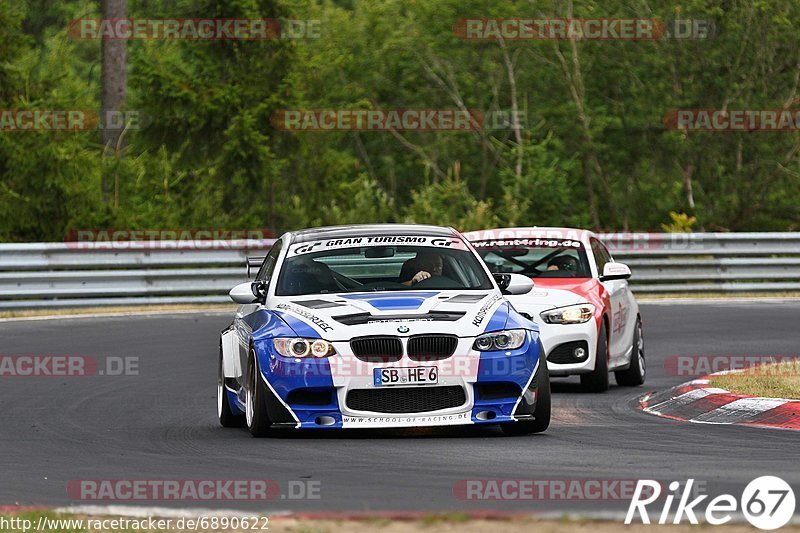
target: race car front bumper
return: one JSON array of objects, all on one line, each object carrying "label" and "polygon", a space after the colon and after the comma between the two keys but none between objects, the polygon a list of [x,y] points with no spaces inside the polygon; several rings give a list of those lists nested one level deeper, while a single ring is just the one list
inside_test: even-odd
[{"label": "race car front bumper", "polygon": [[[275,353],[270,340],[261,341],[257,347],[261,377],[267,385],[272,397],[267,400],[269,418],[275,424],[305,429],[350,428],[390,428],[444,426],[471,424],[494,424],[529,418],[535,409],[536,393],[534,374],[539,365],[540,345],[535,332],[529,332],[527,340],[520,349],[512,351],[477,352],[471,348],[475,338],[460,338],[455,354],[447,359],[432,361],[410,360],[405,354],[400,360],[390,363],[370,363],[354,357],[348,342],[333,343],[338,355],[325,359],[299,359],[287,358]],[[409,370],[436,367],[437,379],[434,384],[385,386],[378,383],[376,371],[395,369],[405,375]]]},{"label": "race car front bumper", "polygon": [[551,376],[564,376],[588,373],[594,370],[597,348],[597,327],[595,319],[591,319],[587,322],[580,324],[548,324],[538,320],[542,342],[546,354],[548,368]]}]

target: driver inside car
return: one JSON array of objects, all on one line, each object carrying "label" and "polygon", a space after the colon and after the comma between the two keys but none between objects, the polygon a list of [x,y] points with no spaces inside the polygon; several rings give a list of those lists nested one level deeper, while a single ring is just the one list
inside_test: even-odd
[{"label": "driver inside car", "polygon": [[577,271],[578,261],[575,257],[562,255],[551,259],[548,263],[547,271],[567,271],[575,273]]},{"label": "driver inside car", "polygon": [[419,252],[416,257],[403,264],[399,278],[399,282],[407,286],[411,286],[424,280],[436,276],[442,276],[443,264],[442,258],[438,253],[432,252]]},{"label": "driver inside car", "polygon": [[284,279],[284,285],[283,289],[290,295],[296,295],[311,292],[335,292],[340,288],[337,284],[331,271],[328,266],[319,262],[301,257],[289,261],[288,269],[288,274]]}]

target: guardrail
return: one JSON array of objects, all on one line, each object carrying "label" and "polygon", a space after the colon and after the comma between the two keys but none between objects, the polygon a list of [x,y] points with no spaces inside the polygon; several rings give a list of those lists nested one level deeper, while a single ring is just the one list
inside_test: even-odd
[{"label": "guardrail", "polygon": [[760,292],[800,290],[800,233],[700,233],[678,234],[644,233],[609,233],[600,235],[616,259],[631,266],[633,274],[630,285],[639,293],[698,292]]},{"label": "guardrail", "polygon": [[[93,243],[46,243],[0,244],[0,309],[147,304],[205,303],[228,303],[227,292],[234,285],[246,280],[246,257],[254,255],[264,255],[275,240],[197,241],[189,243],[180,241]],[[637,293],[777,291],[800,290],[800,233],[704,233],[682,234],[638,233],[610,233],[600,235],[617,260],[628,264],[633,271],[632,286]]]}]

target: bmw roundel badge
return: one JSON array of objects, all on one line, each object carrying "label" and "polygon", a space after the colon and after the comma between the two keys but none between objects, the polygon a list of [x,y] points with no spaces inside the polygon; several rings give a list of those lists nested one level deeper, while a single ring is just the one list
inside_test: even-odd
[{"label": "bmw roundel badge", "polygon": [[406,326],[399,326],[396,330],[400,333],[407,333],[409,332],[409,328]]}]

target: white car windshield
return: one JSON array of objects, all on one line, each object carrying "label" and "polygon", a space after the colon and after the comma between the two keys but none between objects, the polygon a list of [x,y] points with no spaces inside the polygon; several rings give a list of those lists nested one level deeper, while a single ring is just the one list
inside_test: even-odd
[{"label": "white car windshield", "polygon": [[276,288],[276,296],[289,296],[345,292],[374,291],[433,290],[486,290],[494,287],[478,258],[461,245],[454,248],[420,245],[358,246],[333,248],[324,242],[295,246],[289,253],[280,270]]},{"label": "white car windshield", "polygon": [[479,241],[472,243],[488,266],[491,272],[502,273],[517,273],[531,277],[546,278],[589,278],[591,274],[585,249],[582,242],[571,240],[523,239]]}]

